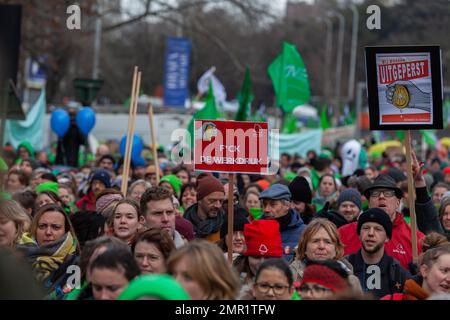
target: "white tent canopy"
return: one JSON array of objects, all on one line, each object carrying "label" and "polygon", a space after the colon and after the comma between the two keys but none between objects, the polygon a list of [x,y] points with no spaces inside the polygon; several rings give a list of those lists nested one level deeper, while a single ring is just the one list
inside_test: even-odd
[{"label": "white tent canopy", "polygon": [[292,112],[293,115],[298,118],[317,118],[318,116],[318,112],[316,108],[308,104],[304,104],[304,105],[297,106]]}]

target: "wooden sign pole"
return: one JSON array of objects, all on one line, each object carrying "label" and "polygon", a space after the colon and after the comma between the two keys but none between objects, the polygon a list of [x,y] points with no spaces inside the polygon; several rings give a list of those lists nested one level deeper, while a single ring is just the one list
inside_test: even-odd
[{"label": "wooden sign pole", "polygon": [[228,250],[228,261],[231,265],[233,262],[233,235],[234,229],[233,231],[234,217],[234,200],[233,202],[234,196],[234,174],[229,172],[228,177],[229,175],[228,192],[228,240],[227,244]]},{"label": "wooden sign pole", "polygon": [[154,125],[153,112],[153,108],[152,104],[149,104],[149,120],[151,133],[152,147],[152,151],[154,160],[154,164],[156,169],[156,181],[157,185],[159,185],[160,177],[160,170],[158,158],[156,142],[156,132]]},{"label": "wooden sign pole", "polygon": [[406,130],[405,141],[406,156],[407,166],[407,172],[408,194],[408,204],[410,212],[411,228],[412,252],[413,259],[413,263],[417,264],[418,262],[417,232],[416,218],[415,207],[415,191],[413,178],[412,165],[411,140],[410,130]]},{"label": "wooden sign pole", "polygon": [[[133,141],[134,139],[135,121],[137,110],[137,105],[140,87],[141,77],[141,71],[137,72],[138,69],[135,66],[135,75],[137,71],[136,81],[134,88],[132,88],[132,94],[130,104],[130,109],[128,126],[125,155],[124,159],[122,177],[121,192],[126,196],[128,185],[129,170],[131,161],[131,156]],[[133,81],[134,83],[134,76]]]},{"label": "wooden sign pole", "polygon": [[125,173],[126,173],[125,162],[125,158],[128,153],[130,135],[131,125],[132,115],[132,111],[134,103],[134,95],[136,87],[138,69],[136,65],[134,68],[132,87],[130,101],[129,110],[129,114],[127,130],[126,141],[126,145],[124,158],[124,162],[122,172],[122,177],[121,190],[123,194],[126,189],[125,185],[126,185],[127,180],[124,179]]}]

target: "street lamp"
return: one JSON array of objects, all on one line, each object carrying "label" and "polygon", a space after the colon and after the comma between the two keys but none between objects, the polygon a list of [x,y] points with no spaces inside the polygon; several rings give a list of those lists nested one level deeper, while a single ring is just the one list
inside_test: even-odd
[{"label": "street lamp", "polygon": [[338,18],[339,22],[338,48],[337,61],[336,59],[335,91],[335,115],[336,119],[339,119],[339,108],[340,94],[341,86],[342,64],[343,54],[344,38],[345,20],[344,16],[340,13],[332,10],[326,13],[330,17],[335,16]]},{"label": "street lamp", "polygon": [[329,77],[331,66],[332,43],[332,24],[331,20],[325,17],[316,17],[316,21],[323,22],[326,24],[327,32],[326,36],[325,51],[325,60],[324,75],[323,75],[325,83],[324,90],[324,95],[328,101],[328,99],[330,95],[330,77]]},{"label": "street lamp", "polygon": [[352,101],[354,97],[355,81],[356,64],[357,44],[358,35],[359,21],[359,13],[356,6],[352,3],[350,6],[353,14],[352,29],[351,52],[350,62],[350,66],[348,86],[348,102]]}]

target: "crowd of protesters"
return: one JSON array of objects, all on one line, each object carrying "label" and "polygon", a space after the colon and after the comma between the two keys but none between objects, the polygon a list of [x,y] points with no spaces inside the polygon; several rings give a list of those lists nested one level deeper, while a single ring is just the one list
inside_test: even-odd
[{"label": "crowd of protesters", "polygon": [[[193,172],[191,164],[171,164],[163,150],[159,150],[159,171],[152,159],[131,162],[127,194],[121,192],[123,161],[107,144],[100,145],[94,158],[76,167],[59,166],[50,162],[58,156],[35,151],[26,140],[15,150],[6,150],[0,160],[0,252],[1,296],[25,298],[78,300],[155,299],[233,300],[367,299],[402,300],[450,299],[450,164],[448,155],[431,150],[421,162],[412,154],[414,196],[408,193],[405,158],[401,155],[384,153],[367,161],[350,175],[343,176],[340,150],[309,151],[306,158],[281,154],[278,174],[269,176],[237,174],[237,183],[231,187],[226,174]],[[409,203],[407,199],[413,196],[417,225],[416,235],[418,259],[414,260]],[[233,214],[233,234],[228,234],[228,214]],[[233,193],[233,213],[228,212],[228,194]],[[23,285],[14,289],[7,282],[19,280]],[[232,242],[232,263],[227,260],[228,246]],[[162,175],[158,182],[157,171]]]}]

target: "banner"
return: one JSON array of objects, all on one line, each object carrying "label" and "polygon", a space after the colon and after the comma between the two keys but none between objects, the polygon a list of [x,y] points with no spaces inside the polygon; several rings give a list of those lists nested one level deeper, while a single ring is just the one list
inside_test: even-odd
[{"label": "banner", "polygon": [[235,173],[250,173],[267,174],[269,161],[268,156],[268,124],[264,122],[219,121],[203,120],[195,120],[194,153],[194,170]]},{"label": "banner", "polygon": [[[309,130],[305,132],[292,134],[279,134],[279,154],[286,153],[292,155],[296,154],[305,158],[307,153],[310,150],[314,150],[318,154],[320,153],[322,145],[322,129],[316,129],[314,130]],[[271,159],[276,157],[271,154]]]},{"label": "banner", "polygon": [[189,39],[185,38],[179,38],[169,37],[166,41],[165,63],[164,86],[164,105],[172,107],[185,107],[185,103],[188,96],[188,90],[190,57],[191,43]]},{"label": "banner", "polygon": [[38,99],[28,112],[25,120],[21,121],[11,120],[6,120],[5,126],[4,143],[9,142],[16,149],[21,142],[26,141],[30,142],[35,150],[41,150],[43,147],[44,120],[46,104],[45,90],[42,90]]}]

